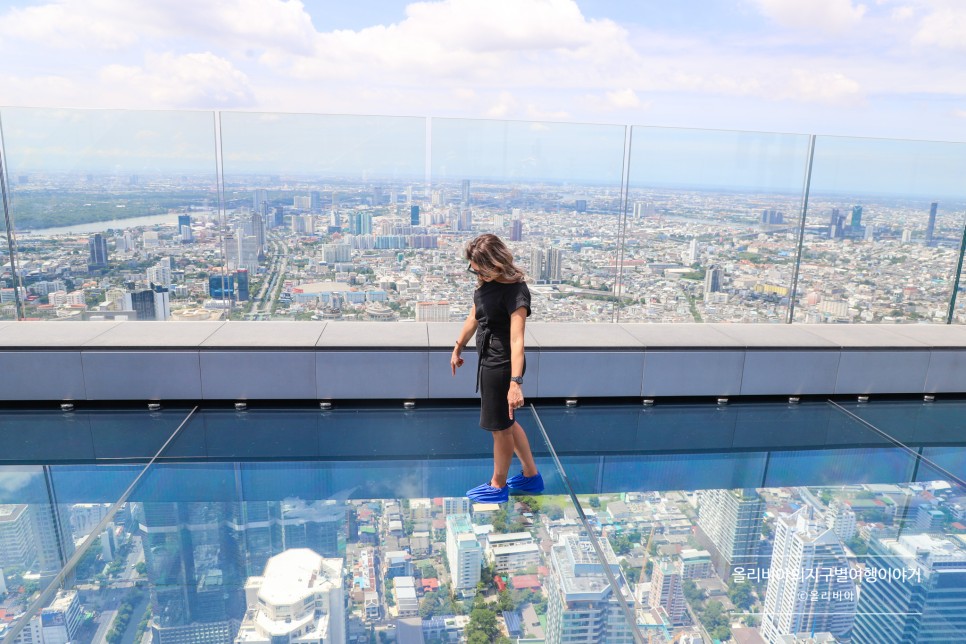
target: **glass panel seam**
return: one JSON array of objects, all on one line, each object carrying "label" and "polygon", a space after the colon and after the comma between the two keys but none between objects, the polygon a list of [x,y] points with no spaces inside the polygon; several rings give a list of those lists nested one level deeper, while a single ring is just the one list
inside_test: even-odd
[{"label": "glass panel seam", "polygon": [[[596,536],[587,519],[554,447],[533,403],[531,403],[530,408],[539,429],[549,451],[551,457],[558,471],[583,527],[587,532],[588,537],[601,564],[601,567],[624,614],[635,641],[640,644],[644,644],[645,640],[637,625],[636,618],[636,613],[619,591],[619,586]],[[636,599],[631,592],[631,599],[636,608]]]}]

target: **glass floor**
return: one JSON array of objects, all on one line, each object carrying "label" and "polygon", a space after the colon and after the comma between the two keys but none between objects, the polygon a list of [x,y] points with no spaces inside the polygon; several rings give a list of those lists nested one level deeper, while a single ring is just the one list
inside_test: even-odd
[{"label": "glass floor", "polygon": [[462,495],[491,474],[491,438],[477,427],[477,407],[234,408],[8,409],[0,411],[0,635],[1,644],[148,644],[404,642],[962,642],[966,633],[966,401],[902,401],[781,403],[537,406],[518,412],[547,485],[542,495],[512,497],[508,505],[473,505]]}]

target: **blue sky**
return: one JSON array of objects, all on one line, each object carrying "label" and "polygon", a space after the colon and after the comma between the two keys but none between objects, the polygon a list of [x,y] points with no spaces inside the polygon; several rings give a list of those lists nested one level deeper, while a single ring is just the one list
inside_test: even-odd
[{"label": "blue sky", "polygon": [[[569,0],[437,0],[422,2],[307,0],[0,0],[0,105],[169,110],[201,110],[407,116],[630,125],[966,142],[966,2],[955,0],[748,0],[665,1]],[[889,148],[912,159],[924,156],[911,148]],[[586,138],[586,132],[555,127],[567,137]],[[957,148],[943,156],[966,158]],[[610,171],[611,151],[601,161]],[[51,153],[35,146],[34,156]]]}]

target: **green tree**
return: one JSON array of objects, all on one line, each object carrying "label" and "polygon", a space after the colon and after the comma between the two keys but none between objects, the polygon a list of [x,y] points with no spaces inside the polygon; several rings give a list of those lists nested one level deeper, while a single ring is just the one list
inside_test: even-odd
[{"label": "green tree", "polygon": [[499,630],[495,613],[491,610],[484,608],[474,608],[470,615],[470,620],[466,628],[466,633],[470,641],[473,642],[473,635],[477,633],[481,634],[487,639],[481,640],[488,643],[494,641],[499,634]]},{"label": "green tree", "polygon": [[498,611],[511,611],[515,610],[516,606],[512,596],[508,589],[500,590],[497,606]]},{"label": "green tree", "polygon": [[747,611],[751,606],[753,602],[752,588],[749,582],[745,581],[733,585],[728,591],[728,597],[735,606],[742,610]]},{"label": "green tree", "polygon": [[588,504],[595,509],[599,509],[601,505],[600,500],[598,496],[591,496],[588,500]]}]

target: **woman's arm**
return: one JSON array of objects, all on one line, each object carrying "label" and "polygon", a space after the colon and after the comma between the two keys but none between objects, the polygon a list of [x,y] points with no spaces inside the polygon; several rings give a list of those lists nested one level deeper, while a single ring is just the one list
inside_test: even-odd
[{"label": "woman's arm", "polygon": [[453,375],[455,376],[457,368],[461,366],[464,362],[461,356],[461,352],[476,331],[478,324],[476,317],[475,303],[465,321],[455,345],[451,359],[451,366]]},{"label": "woman's arm", "polygon": [[[524,359],[525,349],[524,342],[527,307],[520,307],[511,314],[510,321],[511,376],[512,377],[522,377],[524,365]],[[514,409],[522,406],[524,401],[521,385],[511,381],[508,394],[509,415],[512,420]]]}]

